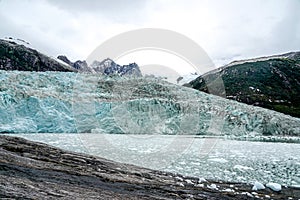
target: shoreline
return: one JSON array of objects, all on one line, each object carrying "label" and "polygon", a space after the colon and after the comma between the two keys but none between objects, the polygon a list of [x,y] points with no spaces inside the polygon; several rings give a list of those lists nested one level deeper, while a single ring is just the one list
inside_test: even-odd
[{"label": "shoreline", "polygon": [[188,177],[178,174],[148,169],[128,164],[123,164],[98,157],[80,153],[71,152],[38,142],[34,142],[17,137],[7,136],[0,135],[0,198],[47,199],[67,198],[82,199],[86,198],[93,199],[247,199],[251,198],[272,199],[296,199],[300,198],[300,189],[291,187],[283,187],[281,192],[274,192],[267,188],[263,190],[252,191],[252,185],[241,183],[231,183],[199,180],[199,178],[193,177]]}]

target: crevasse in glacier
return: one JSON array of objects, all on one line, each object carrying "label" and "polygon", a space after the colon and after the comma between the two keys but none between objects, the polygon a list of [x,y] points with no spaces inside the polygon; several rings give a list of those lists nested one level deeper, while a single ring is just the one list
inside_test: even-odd
[{"label": "crevasse in glacier", "polygon": [[77,133],[81,132],[110,133],[153,134],[192,134],[215,135],[245,135],[250,134],[261,135],[300,136],[300,119],[291,117],[277,112],[228,100],[191,89],[179,86],[153,78],[134,78],[102,76],[97,75],[59,72],[38,72],[0,71],[0,132],[5,133]]}]

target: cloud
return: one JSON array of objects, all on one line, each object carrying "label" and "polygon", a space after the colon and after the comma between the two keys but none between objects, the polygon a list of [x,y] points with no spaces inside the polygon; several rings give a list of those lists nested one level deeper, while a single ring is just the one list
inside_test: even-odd
[{"label": "cloud", "polygon": [[134,17],[137,21],[140,17],[141,11],[144,5],[144,1],[136,0],[89,0],[85,1],[79,0],[47,0],[50,4],[71,13],[75,15],[85,13],[100,15],[106,18],[117,20],[127,20]]},{"label": "cloud", "polygon": [[286,5],[286,13],[281,19],[274,27],[271,34],[270,39],[268,46],[274,48],[278,51],[283,51],[286,49],[295,50],[299,50],[300,46],[300,11],[299,13],[300,7],[300,1],[292,1],[290,4]]},{"label": "cloud", "polygon": [[[77,1],[44,1],[35,0],[21,1],[12,0],[1,2],[0,11],[2,20],[0,26],[1,30],[0,37],[5,37],[10,36],[22,38],[32,43],[34,47],[52,56],[56,56],[60,54],[66,54],[72,59],[85,59],[94,48],[106,39],[125,30],[129,30],[135,27],[131,21],[124,18],[125,21],[121,22],[110,16],[117,16],[117,14],[109,13],[111,10],[103,11],[104,7],[99,1],[94,1],[95,5]],[[130,10],[122,11],[124,16]],[[121,9],[121,5],[114,10],[117,11]],[[106,8],[109,9],[108,4]]]},{"label": "cloud", "polygon": [[109,1],[92,0],[88,1],[72,0],[29,0],[25,1],[9,0],[0,0],[0,37],[10,36],[22,38],[30,42],[38,49],[53,56],[64,53],[72,59],[85,59],[91,51],[107,39],[113,36],[134,29],[148,27],[169,29],[183,34],[195,41],[207,51],[210,57],[220,65],[233,60],[265,55],[281,53],[299,49],[300,43],[300,2],[296,0],[247,0],[243,1],[237,0],[190,0],[186,1],[176,0],[149,0],[145,1],[135,0],[113,0]]},{"label": "cloud", "polygon": [[130,10],[133,11],[140,8],[144,3],[142,1],[138,0],[90,0],[86,1],[78,0],[63,0],[65,1],[57,0],[47,0],[49,3],[61,8],[71,11],[84,12],[99,12],[110,13],[112,14],[116,12],[125,13],[123,12],[128,13]]},{"label": "cloud", "polygon": [[296,31],[299,27],[298,7],[299,1],[295,0],[279,1],[281,0],[257,0],[245,1],[233,0],[219,1],[215,0],[205,1],[188,1],[189,3],[174,0],[170,1],[151,1],[148,11],[152,14],[147,23],[153,26],[174,30],[184,34],[194,40],[206,50],[210,56],[220,64],[224,64],[233,60],[271,54],[276,54],[293,50],[296,45],[291,43],[288,38],[294,38],[293,43],[299,43],[299,35]]}]

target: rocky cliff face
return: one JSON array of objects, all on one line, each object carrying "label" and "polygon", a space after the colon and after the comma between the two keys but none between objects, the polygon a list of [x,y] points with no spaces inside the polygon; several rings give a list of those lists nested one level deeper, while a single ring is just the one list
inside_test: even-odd
[{"label": "rocky cliff face", "polygon": [[133,76],[142,76],[140,69],[136,63],[131,64],[122,66],[117,64],[110,59],[106,59],[101,62],[95,60],[90,67],[86,61],[78,60],[74,62],[70,61],[66,56],[61,55],[56,58],[58,59],[51,58],[41,53],[34,49],[27,47],[24,42],[19,44],[19,40],[7,39],[4,40],[0,39],[0,70],[8,70],[31,71],[51,71],[72,72],[99,73],[105,75]]},{"label": "rocky cliff face", "polygon": [[67,57],[63,55],[60,55],[56,58],[62,61],[71,66],[73,66],[74,63],[70,61]]},{"label": "rocky cliff face", "polygon": [[79,71],[80,72],[91,73],[95,73],[95,72],[92,68],[91,69],[88,65],[86,61],[84,61],[78,60],[74,62],[70,61],[67,57],[63,55],[60,55],[56,58],[58,59],[69,65],[71,67]]},{"label": "rocky cliff face", "polygon": [[80,72],[97,73],[105,75],[111,75],[126,76],[141,77],[142,75],[138,65],[135,63],[131,63],[128,65],[122,65],[124,66],[119,65],[112,60],[108,58],[100,62],[101,61],[94,61],[90,66],[85,62],[87,61],[81,61],[79,60],[73,63],[65,56],[60,55],[58,58],[67,64],[74,68]]},{"label": "rocky cliff face", "polygon": [[110,75],[129,76],[133,76],[138,77],[142,76],[141,72],[137,64],[135,63],[131,63],[128,65],[124,65],[122,66],[117,64],[112,60],[108,58],[101,62],[97,61],[94,61],[91,66],[95,71],[99,73],[99,72],[106,75]]},{"label": "rocky cliff face", "polygon": [[9,70],[32,71],[53,71],[72,72],[76,71],[76,70],[47,56],[42,54],[35,50],[19,44],[13,41],[4,40],[0,39],[0,70]]},{"label": "rocky cliff face", "polygon": [[212,71],[200,76],[196,79],[185,85],[204,92],[210,93],[208,86],[218,79],[223,81],[225,89],[225,91],[220,91],[224,88],[216,88],[216,90],[221,90],[216,93],[223,94],[227,98],[248,104],[263,107],[287,114],[300,118],[300,52],[287,53],[287,54],[240,61],[236,61],[229,64],[216,70]]}]

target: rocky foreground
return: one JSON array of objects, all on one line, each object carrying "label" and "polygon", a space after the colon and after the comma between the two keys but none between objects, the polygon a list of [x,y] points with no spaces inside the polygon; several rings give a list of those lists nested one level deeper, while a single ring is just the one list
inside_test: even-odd
[{"label": "rocky foreground", "polygon": [[268,189],[256,191],[252,191],[252,185],[237,183],[227,183],[208,181],[193,177],[186,177],[181,175],[147,169],[131,165],[118,163],[101,158],[88,155],[65,151],[45,144],[33,142],[21,138],[6,136],[0,136],[0,199],[75,199],[250,199],[254,198],[269,199],[296,199],[300,198],[300,189],[283,187],[280,192],[275,192]]}]

